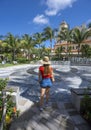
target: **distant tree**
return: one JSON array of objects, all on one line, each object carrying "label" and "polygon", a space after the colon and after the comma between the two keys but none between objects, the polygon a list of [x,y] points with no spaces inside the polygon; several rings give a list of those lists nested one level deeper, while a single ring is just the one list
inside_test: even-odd
[{"label": "distant tree", "polygon": [[44,40],[45,42],[45,39],[42,34],[43,33],[36,33],[33,35],[33,39],[36,46],[38,46],[39,52],[39,56],[38,54],[39,58],[40,60],[41,50],[41,45],[43,42]]},{"label": "distant tree", "polygon": [[82,45],[81,48],[82,57],[91,57],[91,49],[89,45]]},{"label": "distant tree", "polygon": [[73,40],[72,37],[72,30],[68,29],[70,28],[66,28],[63,30],[61,30],[57,37],[60,42],[62,41],[66,41],[67,43],[67,49],[65,50],[66,56],[67,58],[68,56],[68,52],[69,54],[68,50],[69,52],[68,44],[73,42],[71,41]]},{"label": "distant tree", "polygon": [[87,25],[89,29],[90,27],[91,29],[91,22]]},{"label": "distant tree", "polygon": [[15,59],[15,55],[17,51],[20,47],[21,45],[20,44],[20,40],[18,36],[14,36],[13,34],[9,33],[8,33],[3,41],[3,43],[4,41],[3,46],[9,49],[11,53],[12,57],[12,61],[16,60]]},{"label": "distant tree", "polygon": [[62,56],[62,54],[60,53],[64,52],[64,50],[62,46],[61,46],[57,48],[55,52],[57,57],[58,57],[59,60]]},{"label": "distant tree", "polygon": [[53,44],[52,46],[52,41],[54,38],[54,34],[55,30],[52,30],[52,28],[48,26],[49,27],[44,28],[43,30],[43,34],[45,38],[45,40],[50,40],[50,47],[52,50]]},{"label": "distant tree", "polygon": [[84,26],[80,27],[77,27],[73,29],[72,34],[73,38],[72,39],[74,44],[78,44],[78,57],[79,55],[79,51],[80,53],[81,46],[80,46],[82,42],[86,40],[90,35],[91,37],[91,29],[89,27],[89,29]]},{"label": "distant tree", "polygon": [[26,51],[24,52],[28,54],[28,60],[30,60],[30,56],[32,53],[32,48],[35,46],[34,41],[32,37],[33,36],[31,36],[28,34],[24,34],[22,37],[22,42],[21,40],[22,44],[22,48]]},{"label": "distant tree", "polygon": [[41,45],[41,58],[46,55],[49,56],[51,51],[51,49],[50,48],[46,48],[46,46],[45,45]]}]

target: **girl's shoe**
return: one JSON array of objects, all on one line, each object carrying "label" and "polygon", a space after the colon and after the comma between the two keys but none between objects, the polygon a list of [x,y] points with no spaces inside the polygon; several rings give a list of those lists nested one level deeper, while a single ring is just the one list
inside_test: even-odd
[{"label": "girl's shoe", "polygon": [[50,105],[47,103],[46,102],[45,107],[48,107]]},{"label": "girl's shoe", "polygon": [[42,111],[43,111],[43,107],[40,107],[39,110]]},{"label": "girl's shoe", "polygon": [[51,107],[51,102],[46,102],[45,107]]}]

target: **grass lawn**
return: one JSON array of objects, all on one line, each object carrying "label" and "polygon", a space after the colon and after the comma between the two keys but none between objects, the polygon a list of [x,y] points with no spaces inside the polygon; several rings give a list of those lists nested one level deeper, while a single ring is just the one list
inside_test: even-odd
[{"label": "grass lawn", "polygon": [[[13,64],[8,63],[4,64],[0,64],[0,68],[12,66],[16,66]],[[18,63],[17,65],[19,65]]]},{"label": "grass lawn", "polygon": [[[15,64],[11,63],[6,63],[4,64],[0,63],[0,68],[8,67],[12,66],[23,65],[25,64],[23,63],[19,63]],[[28,63],[27,62],[27,64],[28,64]]]}]

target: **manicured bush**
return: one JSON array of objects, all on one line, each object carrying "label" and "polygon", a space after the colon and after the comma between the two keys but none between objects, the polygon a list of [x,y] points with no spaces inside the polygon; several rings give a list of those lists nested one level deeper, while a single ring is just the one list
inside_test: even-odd
[{"label": "manicured bush", "polygon": [[[87,120],[87,122],[91,124],[91,99],[90,95],[86,94],[85,93],[84,97],[81,102],[81,107],[80,112],[83,118]],[[89,90],[88,88],[87,92],[88,90],[88,94],[89,92],[90,90],[91,92],[91,89]]]},{"label": "manicured bush", "polygon": [[0,81],[0,91],[1,91],[6,87],[8,80],[8,78],[4,79],[1,78]]},{"label": "manicured bush", "polygon": [[17,61],[19,63],[28,63],[30,61],[25,58],[18,58]]}]

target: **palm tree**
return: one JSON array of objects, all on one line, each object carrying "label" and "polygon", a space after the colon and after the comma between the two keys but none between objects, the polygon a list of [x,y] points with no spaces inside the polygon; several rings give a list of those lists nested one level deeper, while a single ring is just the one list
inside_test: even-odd
[{"label": "palm tree", "polygon": [[45,39],[42,34],[43,33],[36,33],[33,35],[33,39],[36,46],[38,45],[39,47],[39,60],[40,58],[41,52],[40,51],[41,45],[43,42],[44,40],[45,42]]},{"label": "palm tree", "polygon": [[71,52],[72,48],[73,47],[69,46],[68,49],[69,58],[71,56]]},{"label": "palm tree", "polygon": [[91,28],[91,21],[88,25],[88,28]]},{"label": "palm tree", "polygon": [[8,33],[5,39],[4,41],[3,39],[4,44],[2,45],[6,47],[10,50],[12,57],[12,61],[16,60],[15,59],[15,55],[17,50],[19,49],[20,45],[20,40],[18,36],[14,36],[13,34],[9,33]]},{"label": "palm tree", "polygon": [[72,42],[72,30],[68,29],[70,28],[66,28],[63,30],[61,30],[57,37],[58,40],[61,41],[66,41],[67,43],[67,49],[65,50],[67,58],[68,58],[68,50],[69,52],[68,44]]},{"label": "palm tree", "polygon": [[2,47],[2,40],[0,40],[0,52],[1,54],[3,50]]},{"label": "palm tree", "polygon": [[49,56],[51,51],[50,48],[46,48],[46,46],[45,45],[41,45],[41,55],[43,56],[44,55]]},{"label": "palm tree", "polygon": [[64,50],[62,46],[61,46],[57,48],[55,52],[59,59],[60,59],[62,55],[61,54],[63,51],[64,53]]},{"label": "palm tree", "polygon": [[42,43],[45,39],[44,38],[42,34],[43,33],[36,33],[33,35],[33,39],[36,45],[38,45],[40,49],[40,46]]},{"label": "palm tree", "polygon": [[52,50],[53,44],[52,46],[52,41],[54,38],[54,29],[53,31],[51,27],[46,27],[45,29],[44,27],[43,34],[46,40],[50,40],[50,47]]},{"label": "palm tree", "polygon": [[80,46],[82,42],[86,40],[90,35],[91,37],[91,29],[89,28],[87,28],[84,26],[80,27],[76,27],[75,29],[73,29],[72,33],[73,39],[72,40],[74,44],[78,44],[78,57],[79,55],[80,49],[81,47]]},{"label": "palm tree", "polygon": [[35,46],[32,36],[28,35],[29,34],[24,34],[22,37],[21,44],[22,42],[22,48],[26,51],[27,51],[28,56],[28,60],[30,60],[30,53],[32,53],[32,48]]},{"label": "palm tree", "polygon": [[90,57],[91,55],[91,49],[89,45],[82,45],[81,47],[82,57]]}]

